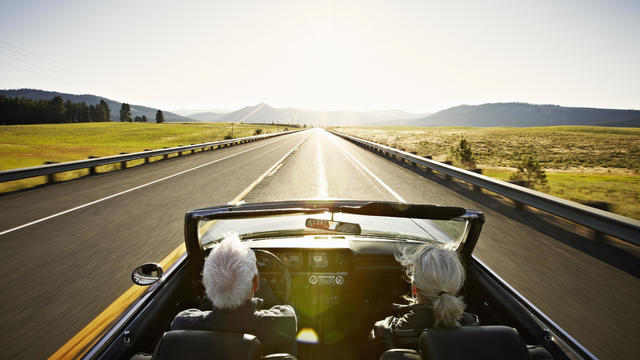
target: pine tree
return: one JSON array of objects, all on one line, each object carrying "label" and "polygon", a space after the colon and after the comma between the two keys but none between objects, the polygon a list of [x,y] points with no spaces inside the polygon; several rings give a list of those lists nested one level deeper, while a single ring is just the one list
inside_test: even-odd
[{"label": "pine tree", "polygon": [[102,110],[104,113],[104,118],[97,121],[102,121],[107,122],[111,121],[110,114],[110,109],[108,104],[102,99],[101,99],[99,104],[97,106],[102,108]]},{"label": "pine tree", "polygon": [[524,186],[533,189],[537,186],[546,187],[547,183],[547,177],[545,172],[538,160],[532,155],[523,158],[517,166],[517,172],[510,177],[510,180],[524,180]]},{"label": "pine tree", "polygon": [[122,122],[130,122],[132,121],[131,114],[131,110],[130,105],[126,103],[122,103],[120,111],[120,115],[119,120]]},{"label": "pine tree", "polygon": [[156,115],[156,123],[163,123],[165,120],[163,114],[161,110],[157,110]]}]

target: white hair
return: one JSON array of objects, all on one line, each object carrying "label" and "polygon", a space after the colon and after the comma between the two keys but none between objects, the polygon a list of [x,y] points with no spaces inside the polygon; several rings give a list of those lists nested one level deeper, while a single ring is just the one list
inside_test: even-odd
[{"label": "white hair", "polygon": [[430,305],[433,311],[434,319],[434,326],[442,325],[449,327],[460,326],[459,319],[464,310],[465,305],[461,297],[456,296],[464,284],[465,278],[464,269],[456,252],[433,245],[429,245],[419,248],[414,254],[408,255],[404,254],[400,260],[407,268],[407,274],[416,287],[421,302]]},{"label": "white hair", "polygon": [[236,234],[227,234],[222,241],[214,246],[211,251],[204,264],[203,274],[203,283],[207,295],[215,307],[221,309],[234,309],[238,307],[248,300],[251,296],[253,288],[253,277],[258,274],[255,254],[248,246],[241,242]]}]

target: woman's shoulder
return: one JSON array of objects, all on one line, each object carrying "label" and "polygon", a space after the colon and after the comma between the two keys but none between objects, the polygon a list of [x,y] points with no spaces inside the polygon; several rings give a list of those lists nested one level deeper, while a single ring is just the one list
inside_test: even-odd
[{"label": "woman's shoulder", "polygon": [[432,310],[426,305],[421,303],[406,305],[402,307],[392,323],[392,330],[397,331],[431,328],[434,322]]}]

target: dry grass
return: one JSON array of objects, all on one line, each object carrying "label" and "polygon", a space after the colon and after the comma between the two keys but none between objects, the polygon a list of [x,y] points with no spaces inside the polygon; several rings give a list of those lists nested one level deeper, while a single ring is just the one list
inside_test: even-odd
[{"label": "dry grass", "polygon": [[334,130],[396,148],[415,152],[419,155],[429,155],[439,161],[450,160],[449,149],[460,141],[463,136],[469,141],[478,165],[486,175],[502,180],[508,180],[519,160],[525,155],[534,154],[546,170],[549,182],[548,188],[542,190],[552,195],[578,202],[593,201],[605,201],[612,204],[613,212],[640,220],[640,128],[576,127],[566,126],[559,127],[525,128],[484,128],[450,127],[439,128],[419,127],[345,128],[334,128]]},{"label": "dry grass", "polygon": [[338,131],[407,151],[414,151],[421,155],[431,155],[436,160],[446,160],[449,156],[449,149],[461,140],[462,136],[470,142],[478,164],[485,167],[515,167],[522,156],[534,153],[544,168],[551,169],[568,169],[591,168],[624,169],[637,173],[640,169],[640,128],[618,128],[563,126],[561,127],[515,128],[490,128],[444,127],[440,128],[420,127],[345,128],[334,128]]}]

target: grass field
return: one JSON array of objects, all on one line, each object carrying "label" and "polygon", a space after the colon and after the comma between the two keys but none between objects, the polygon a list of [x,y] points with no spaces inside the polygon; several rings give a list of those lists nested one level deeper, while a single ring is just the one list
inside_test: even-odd
[{"label": "grass field", "polygon": [[557,169],[588,168],[624,169],[634,172],[640,171],[640,128],[583,127],[573,126],[556,127],[516,128],[501,127],[495,128],[443,127],[393,127],[371,128],[334,128],[335,130],[396,148],[402,148],[408,151],[415,151],[420,155],[431,155],[436,160],[447,160],[449,149],[464,137],[470,143],[479,165],[497,167],[514,167],[523,155],[534,154],[544,168]]},{"label": "grass field", "polygon": [[450,160],[449,150],[464,137],[470,144],[479,167],[485,175],[502,180],[508,180],[523,155],[534,154],[546,170],[549,187],[540,190],[555,196],[578,202],[593,201],[605,201],[611,203],[613,212],[640,220],[640,128],[577,127],[565,126],[558,127],[522,128],[410,127],[352,128],[334,128],[334,130],[393,147],[416,153],[423,156],[428,155],[439,161]]},{"label": "grass field", "polygon": [[[147,149],[155,149],[222,140],[227,135],[231,135],[231,124],[225,123],[166,123],[162,124],[148,123],[80,123],[74,124],[31,125],[0,126],[0,170],[42,165],[46,161],[62,162],[85,159],[92,155],[98,157],[143,151]],[[262,129],[262,135],[283,130],[283,128],[270,125],[233,124],[233,138],[247,137],[255,134],[256,129]],[[44,183],[44,177],[40,177],[4,183],[0,183],[0,192],[12,191]],[[64,180],[87,174],[87,169],[57,175],[57,179]],[[106,165],[98,171],[109,171],[119,166],[117,165]],[[129,162],[128,166],[138,165],[141,161]]]}]

